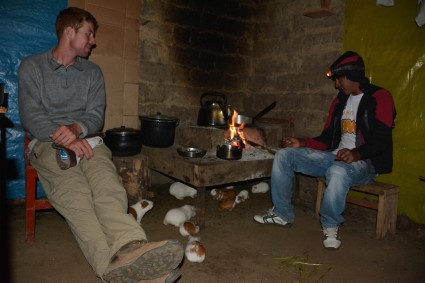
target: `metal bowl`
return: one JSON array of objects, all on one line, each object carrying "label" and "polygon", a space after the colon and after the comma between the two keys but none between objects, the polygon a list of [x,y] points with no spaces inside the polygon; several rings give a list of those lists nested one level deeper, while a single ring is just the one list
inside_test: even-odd
[{"label": "metal bowl", "polygon": [[202,149],[190,147],[185,147],[183,148],[178,148],[177,151],[180,156],[194,158],[199,158],[203,157],[206,153],[207,151]]}]

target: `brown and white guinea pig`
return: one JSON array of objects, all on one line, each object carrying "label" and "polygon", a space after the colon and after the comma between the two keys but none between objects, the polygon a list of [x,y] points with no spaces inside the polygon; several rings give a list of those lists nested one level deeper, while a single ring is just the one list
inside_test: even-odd
[{"label": "brown and white guinea pig", "polygon": [[206,254],[206,250],[204,246],[200,241],[200,237],[197,237],[189,236],[189,239],[185,249],[185,255],[187,260],[194,263],[200,263],[204,261],[205,259]]},{"label": "brown and white guinea pig", "polygon": [[196,225],[192,222],[188,221],[186,221],[180,226],[179,231],[182,236],[193,236],[199,232],[200,228],[200,227]]},{"label": "brown and white guinea pig", "polygon": [[249,192],[247,190],[244,190],[240,191],[238,195],[237,195],[235,199],[235,203],[238,204],[242,202],[245,202],[249,197]]},{"label": "brown and white guinea pig", "polygon": [[197,193],[197,190],[180,182],[176,182],[172,184],[171,184],[169,189],[169,193],[177,198],[177,199],[182,200],[186,197],[190,197],[192,198],[196,197]]},{"label": "brown and white guinea pig", "polygon": [[235,202],[235,198],[231,198],[233,199],[224,199],[219,201],[219,208],[223,210],[232,211],[236,204]]},{"label": "brown and white guinea pig", "polygon": [[183,206],[178,208],[174,208],[168,211],[165,216],[163,223],[166,225],[170,224],[176,226],[176,227],[180,227],[184,222],[189,220],[196,215],[195,207],[191,205],[185,205]]},{"label": "brown and white guinea pig", "polygon": [[142,200],[132,205],[128,208],[128,214],[132,215],[136,220],[139,224],[141,221],[141,220],[147,211],[151,210],[153,206],[153,202],[145,199]]},{"label": "brown and white guinea pig", "polygon": [[218,200],[222,200],[235,198],[236,194],[235,190],[229,189],[230,190],[213,189],[211,190],[211,194],[213,198],[213,199]]}]

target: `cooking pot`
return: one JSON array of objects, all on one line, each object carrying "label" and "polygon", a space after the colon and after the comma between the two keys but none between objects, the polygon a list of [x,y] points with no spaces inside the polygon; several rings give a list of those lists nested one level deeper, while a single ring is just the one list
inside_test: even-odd
[{"label": "cooking pot", "polygon": [[179,119],[163,115],[159,112],[153,115],[145,116],[140,116],[142,137],[142,144],[146,146],[157,148],[164,148],[172,146],[174,144],[175,134],[175,130],[179,123]]},{"label": "cooking pot", "polygon": [[[200,100],[201,108],[199,111],[197,124],[200,126],[228,126],[228,119],[231,115],[232,111],[230,107],[227,103],[227,99],[225,95],[221,93],[215,92],[209,92],[202,94]],[[209,98],[212,100],[207,100]]]},{"label": "cooking pot", "polygon": [[230,145],[225,144],[227,145],[217,145],[217,147],[216,156],[222,159],[229,160],[238,160],[242,158],[242,151],[243,151],[242,147],[238,146]]},{"label": "cooking pot", "polygon": [[110,129],[105,132],[104,142],[108,147],[111,151],[113,156],[129,156],[139,154],[141,150],[142,146],[140,137],[141,131],[133,128],[128,128],[122,125],[121,127]]}]

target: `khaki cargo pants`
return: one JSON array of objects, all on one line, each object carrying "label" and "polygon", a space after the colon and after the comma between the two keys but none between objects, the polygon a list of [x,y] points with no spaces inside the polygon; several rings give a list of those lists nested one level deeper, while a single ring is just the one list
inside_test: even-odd
[{"label": "khaki cargo pants", "polygon": [[133,217],[127,214],[128,204],[127,194],[119,180],[115,167],[111,159],[111,151],[103,144],[94,147],[94,157],[90,160],[82,159],[78,165],[62,171],[57,164],[55,156],[56,152],[51,146],[52,142],[37,142],[30,153],[30,162],[37,171],[44,190],[50,202],[54,207],[66,220],[87,260],[100,278],[107,268],[111,258],[120,247],[133,240],[146,240],[146,234]]}]

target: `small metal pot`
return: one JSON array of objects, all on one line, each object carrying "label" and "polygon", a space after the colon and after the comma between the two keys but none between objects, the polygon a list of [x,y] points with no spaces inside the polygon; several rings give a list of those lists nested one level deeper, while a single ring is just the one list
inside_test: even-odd
[{"label": "small metal pot", "polygon": [[242,158],[242,154],[243,148],[239,146],[227,145],[217,145],[217,147],[216,156],[222,159],[231,160],[237,160]]},{"label": "small metal pot", "polygon": [[105,136],[104,141],[105,143],[111,151],[113,156],[129,156],[139,154],[141,151],[142,145],[140,137],[141,131],[133,128],[129,128],[122,126],[121,127],[110,129],[105,132]]},{"label": "small metal pot", "polygon": [[171,146],[174,144],[175,134],[175,130],[179,123],[179,119],[163,115],[159,112],[153,115],[147,116],[140,116],[142,137],[142,144],[146,146],[157,148],[166,148]]}]

